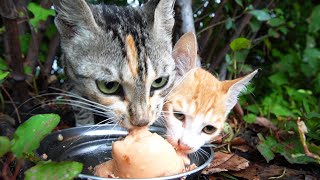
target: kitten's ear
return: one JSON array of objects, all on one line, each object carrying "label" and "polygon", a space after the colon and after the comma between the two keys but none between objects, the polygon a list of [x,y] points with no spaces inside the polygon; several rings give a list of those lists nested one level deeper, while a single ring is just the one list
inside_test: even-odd
[{"label": "kitten's ear", "polygon": [[222,83],[222,88],[227,91],[227,99],[226,103],[227,111],[228,112],[234,107],[237,102],[239,94],[246,89],[246,87],[250,82],[251,79],[256,75],[259,70],[259,69],[241,78],[238,78],[234,80],[224,81]]},{"label": "kitten's ear", "polygon": [[62,38],[69,38],[75,35],[76,34],[92,32],[96,31],[98,28],[98,26],[95,21],[92,13],[88,5],[85,0],[54,0],[53,2],[55,10],[56,10],[57,14],[55,21],[56,26]]},{"label": "kitten's ear", "polygon": [[172,31],[174,24],[174,11],[173,11],[175,0],[150,0],[145,5],[145,10],[150,12],[152,9],[152,14],[154,11],[154,17],[153,31],[156,37],[162,40],[171,44],[172,37]]},{"label": "kitten's ear", "polygon": [[196,68],[197,52],[197,43],[195,34],[192,32],[188,32],[181,37],[175,45],[173,49],[172,55],[174,59],[176,64],[176,68],[178,75],[182,76],[189,71],[194,68]]}]

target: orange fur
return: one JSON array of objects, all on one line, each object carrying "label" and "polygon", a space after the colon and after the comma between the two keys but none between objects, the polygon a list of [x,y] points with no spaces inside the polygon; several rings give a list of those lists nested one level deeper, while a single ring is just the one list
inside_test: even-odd
[{"label": "orange fur", "polygon": [[134,39],[132,35],[128,35],[126,38],[126,44],[127,58],[129,66],[130,72],[131,72],[134,80],[138,73],[138,56]]}]

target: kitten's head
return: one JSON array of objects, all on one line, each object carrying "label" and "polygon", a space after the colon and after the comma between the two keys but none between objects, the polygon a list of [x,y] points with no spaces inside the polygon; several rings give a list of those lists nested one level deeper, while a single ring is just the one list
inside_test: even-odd
[{"label": "kitten's head", "polygon": [[[182,81],[175,87],[168,97],[164,107],[165,120],[167,129],[167,134],[169,142],[175,146],[180,151],[187,153],[191,153],[197,151],[201,146],[218,136],[223,128],[227,116],[236,103],[240,93],[254,76],[257,72],[257,70],[244,77],[229,81],[219,81],[210,73],[200,68],[196,68],[195,62],[183,62],[179,69],[181,70],[188,71],[186,75],[182,77]],[[193,43],[195,38],[185,37],[182,37],[183,41],[188,43],[184,45],[176,45],[174,52],[178,50],[174,59],[181,61],[195,61],[196,54],[196,49],[192,49],[189,47],[196,47],[188,44]],[[186,48],[189,50],[182,50]]]},{"label": "kitten's head", "polygon": [[163,105],[164,98],[172,86],[175,78],[175,66],[172,54],[171,33],[174,22],[173,13],[173,8],[174,0],[151,0],[142,7],[124,7],[100,5],[89,5],[83,0],[55,0],[54,4],[57,15],[55,19],[55,23],[61,36],[61,46],[63,50],[65,58],[65,68],[67,75],[78,91],[92,100],[104,105],[108,108],[108,115],[114,118],[123,126],[129,129],[139,126],[144,126],[152,124],[159,116]]}]

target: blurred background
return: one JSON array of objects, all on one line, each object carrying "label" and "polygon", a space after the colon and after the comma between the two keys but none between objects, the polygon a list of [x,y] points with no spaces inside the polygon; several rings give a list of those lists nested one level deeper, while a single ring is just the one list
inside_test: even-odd
[{"label": "blurred background", "polygon": [[[248,89],[241,97],[236,107],[229,117],[225,135],[229,137],[229,142],[238,137],[243,138],[250,147],[258,151],[263,157],[265,162],[269,162],[279,156],[285,162],[300,164],[319,164],[320,160],[320,27],[320,2],[315,0],[270,0],[266,1],[258,0],[176,0],[175,11],[175,22],[173,37],[174,44],[183,33],[191,31],[196,33],[198,43],[199,65],[222,80],[238,78],[260,67],[261,70]],[[55,13],[52,6],[52,2],[48,0],[13,0],[9,1],[0,0],[0,102],[1,122],[7,121],[16,127],[32,115],[43,113],[53,112],[62,115],[61,128],[74,126],[72,108],[67,105],[57,103],[59,96],[40,96],[46,93],[55,92],[54,88],[63,89],[65,78],[60,59],[59,36],[53,22]],[[141,0],[87,0],[91,3],[102,3],[123,5],[139,6],[145,2]],[[307,127],[308,133],[299,131],[303,126]],[[297,122],[303,122],[299,127]]]}]

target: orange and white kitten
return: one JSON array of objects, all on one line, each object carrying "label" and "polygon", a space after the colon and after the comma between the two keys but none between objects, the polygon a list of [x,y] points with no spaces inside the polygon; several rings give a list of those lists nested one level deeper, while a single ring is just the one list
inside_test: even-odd
[{"label": "orange and white kitten", "polygon": [[188,33],[181,37],[181,39],[177,43],[173,52],[173,56],[179,66],[176,68],[181,72],[180,75],[187,73],[181,79],[179,83],[171,92],[168,96],[163,109],[167,131],[168,140],[176,149],[185,153],[191,153],[197,151],[201,146],[217,137],[223,129],[227,116],[236,103],[239,95],[246,87],[257,72],[257,70],[244,77],[233,80],[220,81],[207,71],[196,67],[197,50],[196,49],[196,39],[194,33]]}]

